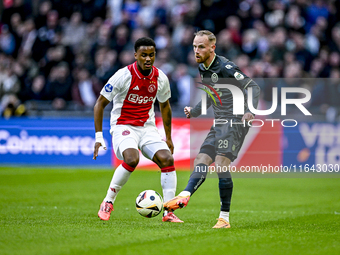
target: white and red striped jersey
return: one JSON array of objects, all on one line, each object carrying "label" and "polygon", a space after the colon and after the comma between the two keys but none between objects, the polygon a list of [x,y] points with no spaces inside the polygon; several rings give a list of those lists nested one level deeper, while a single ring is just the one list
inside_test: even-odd
[{"label": "white and red striped jersey", "polygon": [[111,126],[111,130],[114,125],[121,125],[144,126],[150,124],[155,125],[154,103],[157,97],[159,102],[163,103],[169,99],[171,95],[169,81],[166,75],[159,69],[153,66],[150,75],[145,76],[140,73],[137,67],[137,62],[134,63],[119,70],[111,77],[101,91],[101,95],[105,97],[108,101],[113,101],[113,108],[111,112],[111,118],[110,122]]}]

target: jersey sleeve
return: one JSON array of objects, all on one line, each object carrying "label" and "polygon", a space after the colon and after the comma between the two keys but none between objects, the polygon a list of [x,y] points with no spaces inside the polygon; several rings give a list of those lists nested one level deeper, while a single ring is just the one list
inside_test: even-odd
[{"label": "jersey sleeve", "polygon": [[[197,117],[201,115],[202,107],[202,101],[200,101],[192,110],[191,108],[190,115],[193,117]],[[207,104],[206,109],[208,109],[212,104],[212,100],[210,96],[208,96],[207,99]]]},{"label": "jersey sleeve", "polygon": [[171,93],[169,81],[167,76],[160,70],[159,69],[158,85],[157,98],[160,103],[164,103],[165,102],[171,97]]},{"label": "jersey sleeve", "polygon": [[121,90],[124,83],[125,78],[126,80],[126,75],[127,73],[125,69],[127,69],[128,68],[123,68],[119,70],[112,76],[111,77],[106,84],[102,89],[100,93],[103,96],[108,100],[111,102],[116,94]]},{"label": "jersey sleeve", "polygon": [[[248,88],[252,88],[252,98],[253,106],[256,110],[259,101],[260,95],[260,88],[255,81],[254,81],[241,71],[239,67],[232,62],[230,60],[225,66],[225,70],[226,70],[229,77],[233,77],[237,80],[240,87],[242,89],[246,96],[246,102],[248,102],[248,94],[247,90]],[[245,112],[249,112],[253,114],[255,117],[255,114],[251,112],[247,105],[247,110],[246,108]]]},{"label": "jersey sleeve", "polygon": [[234,78],[238,83],[240,87],[242,90],[246,89],[249,84],[251,83],[252,79],[250,78],[239,69],[239,67],[232,62],[228,62],[228,64],[226,64],[224,68],[224,72],[228,75],[225,76]]},{"label": "jersey sleeve", "polygon": [[[231,62],[230,63],[232,64],[228,64],[224,67],[229,71],[229,76],[233,76],[238,82],[240,86],[240,87],[244,92],[246,95],[246,99],[248,96],[248,92],[247,94],[246,90],[251,87],[253,89],[252,98],[253,105],[256,109],[258,105],[260,92],[260,88],[256,82],[255,82],[240,70],[238,66]],[[247,106],[247,108],[245,112],[251,112]],[[252,114],[255,116],[254,112]]]}]

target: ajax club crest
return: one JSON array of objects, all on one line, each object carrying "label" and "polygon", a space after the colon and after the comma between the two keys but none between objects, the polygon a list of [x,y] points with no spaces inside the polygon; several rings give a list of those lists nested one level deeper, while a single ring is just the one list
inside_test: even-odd
[{"label": "ajax club crest", "polygon": [[148,88],[148,92],[151,93],[152,93],[156,90],[156,86],[154,84],[150,84]]}]

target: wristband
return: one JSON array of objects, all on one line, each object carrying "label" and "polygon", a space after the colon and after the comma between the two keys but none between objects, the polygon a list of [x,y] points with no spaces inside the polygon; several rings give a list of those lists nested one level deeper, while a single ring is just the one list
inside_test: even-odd
[{"label": "wristband", "polygon": [[103,138],[103,134],[100,130],[100,132],[96,132],[95,134],[95,138],[96,140],[102,138]]},{"label": "wristband", "polygon": [[100,143],[102,147],[106,150],[105,140],[104,142],[104,140],[102,131],[98,132],[96,132],[95,135],[95,141],[96,143]]}]

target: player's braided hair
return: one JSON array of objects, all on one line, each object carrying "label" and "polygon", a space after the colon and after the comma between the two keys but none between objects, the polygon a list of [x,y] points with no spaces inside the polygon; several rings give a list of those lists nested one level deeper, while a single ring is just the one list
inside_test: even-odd
[{"label": "player's braided hair", "polygon": [[211,31],[207,30],[201,30],[194,33],[195,36],[202,36],[206,35],[211,43],[216,43],[216,37]]},{"label": "player's braided hair", "polygon": [[135,52],[137,52],[139,48],[139,47],[144,46],[154,46],[156,49],[156,45],[154,41],[154,40],[148,37],[143,37],[141,38],[140,38],[136,41],[134,46]]}]

